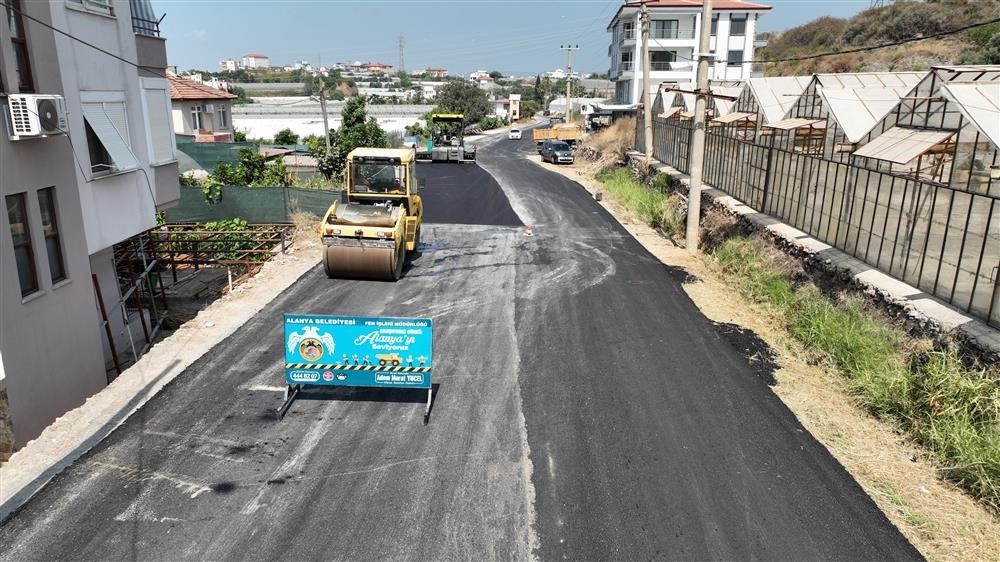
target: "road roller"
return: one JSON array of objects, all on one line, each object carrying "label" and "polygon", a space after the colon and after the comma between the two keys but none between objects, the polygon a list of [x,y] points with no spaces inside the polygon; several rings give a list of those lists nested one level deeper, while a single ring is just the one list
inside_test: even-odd
[{"label": "road roller", "polygon": [[418,182],[414,172],[415,154],[413,149],[357,148],[348,153],[345,171],[344,195],[330,206],[322,220],[323,264],[327,277],[391,280],[399,280],[408,253],[416,251],[419,244],[423,212]]}]

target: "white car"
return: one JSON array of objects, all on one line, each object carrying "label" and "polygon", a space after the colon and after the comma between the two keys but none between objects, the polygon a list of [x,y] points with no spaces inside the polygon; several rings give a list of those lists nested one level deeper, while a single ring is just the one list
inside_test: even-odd
[{"label": "white car", "polygon": [[508,133],[508,140],[520,140],[522,137],[521,130],[517,128],[511,128]]}]

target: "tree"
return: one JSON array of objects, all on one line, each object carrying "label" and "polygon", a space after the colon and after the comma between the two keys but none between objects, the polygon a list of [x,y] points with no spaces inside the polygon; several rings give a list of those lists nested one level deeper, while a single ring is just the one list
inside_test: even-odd
[{"label": "tree", "polygon": [[448,112],[461,113],[465,116],[464,124],[477,123],[486,116],[490,108],[489,100],[485,92],[477,86],[468,81],[451,81],[441,87],[436,96],[437,105],[439,109]]},{"label": "tree", "polygon": [[388,147],[388,141],[386,133],[378,124],[374,118],[367,116],[365,108],[365,99],[361,97],[352,97],[347,102],[341,113],[343,123],[339,129],[329,131],[331,150],[327,150],[325,145],[320,145],[312,150],[312,154],[317,160],[317,168],[328,179],[342,176],[344,170],[345,160],[350,151],[358,147],[376,147],[381,148]]},{"label": "tree", "polygon": [[295,134],[291,129],[287,128],[277,132],[274,139],[274,144],[285,145],[293,145],[298,143],[299,139],[299,135]]},{"label": "tree", "polygon": [[541,110],[541,106],[537,101],[530,99],[526,100],[522,100],[520,106],[520,114],[522,118],[528,117],[532,117],[533,115]]},{"label": "tree", "polygon": [[495,81],[499,80],[503,78],[503,74],[500,72],[495,70],[490,72],[489,71],[489,76]]}]

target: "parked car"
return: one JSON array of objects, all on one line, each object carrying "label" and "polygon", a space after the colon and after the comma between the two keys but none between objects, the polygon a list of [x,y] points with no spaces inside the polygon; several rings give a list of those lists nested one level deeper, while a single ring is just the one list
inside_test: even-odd
[{"label": "parked car", "polygon": [[508,133],[508,140],[521,140],[522,136],[521,130],[517,128],[511,128]]},{"label": "parked car", "polygon": [[548,161],[554,164],[561,163],[573,164],[574,160],[574,156],[571,148],[569,144],[563,141],[555,140],[545,140],[539,149],[539,153],[543,161]]},{"label": "parked car", "polygon": [[402,148],[416,148],[419,143],[419,137],[415,136],[404,136],[402,140]]}]

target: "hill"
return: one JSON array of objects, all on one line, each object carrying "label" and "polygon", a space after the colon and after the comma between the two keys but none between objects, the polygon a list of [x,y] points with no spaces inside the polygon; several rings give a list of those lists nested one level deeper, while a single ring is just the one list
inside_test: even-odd
[{"label": "hill", "polygon": [[[1000,0],[937,0],[917,1],[909,0],[863,11],[849,19],[823,17],[798,27],[765,36],[770,44],[755,54],[757,60],[785,59],[870,46],[949,31],[979,22],[1000,17]],[[765,75],[772,76],[840,72],[925,70],[934,65],[949,64],[1000,64],[1000,22],[953,35],[860,53],[847,53],[805,61],[780,62],[764,65]]]}]

